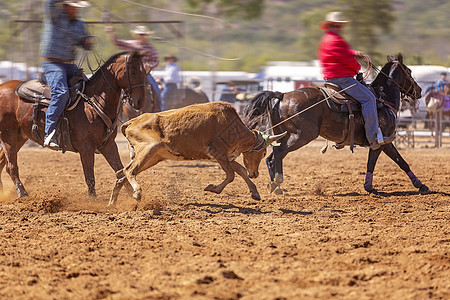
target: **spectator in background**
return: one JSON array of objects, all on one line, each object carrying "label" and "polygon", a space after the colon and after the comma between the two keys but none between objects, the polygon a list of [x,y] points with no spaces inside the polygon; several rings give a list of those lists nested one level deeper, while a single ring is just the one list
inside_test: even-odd
[{"label": "spectator in background", "polygon": [[446,84],[449,84],[449,81],[447,79],[447,74],[446,72],[442,72],[440,75],[440,79],[436,81],[436,87],[437,91],[442,92],[440,93],[444,92],[444,88]]},{"label": "spectator in background", "polygon": [[155,95],[157,103],[161,103],[161,91],[157,83],[151,74],[151,71],[155,69],[159,64],[159,58],[158,54],[156,50],[148,41],[149,37],[154,33],[145,26],[138,26],[130,31],[134,35],[136,39],[134,40],[126,40],[118,39],[112,26],[105,27],[105,31],[109,36],[113,44],[119,48],[128,51],[141,52],[142,58],[147,74],[148,81],[156,95]]},{"label": "spectator in background", "polygon": [[180,81],[180,73],[179,75],[180,67],[176,64],[177,60],[177,57],[173,55],[169,55],[164,58],[166,64],[163,79],[164,84],[164,88],[161,94],[161,111],[166,110],[168,101],[170,101],[177,89],[178,85]]},{"label": "spectator in background", "polygon": [[77,46],[89,50],[91,49],[93,45],[93,39],[89,36],[85,27],[85,22],[78,18],[79,9],[90,6],[89,1],[67,0],[45,0],[43,4],[44,18],[44,25],[42,33],[41,46],[41,52],[43,63],[43,71],[45,79],[51,91],[51,97],[50,104],[46,112],[46,116],[44,146],[55,150],[60,149],[59,138],[56,133],[57,126],[59,119],[65,108],[69,99],[69,93],[68,80],[74,77],[82,75],[74,63]]},{"label": "spectator in background", "polygon": [[233,83],[229,82],[230,83],[227,83],[225,87],[223,87],[221,91],[221,95],[219,101],[227,102],[230,103],[234,103],[236,100],[236,96],[238,92],[238,91]]}]

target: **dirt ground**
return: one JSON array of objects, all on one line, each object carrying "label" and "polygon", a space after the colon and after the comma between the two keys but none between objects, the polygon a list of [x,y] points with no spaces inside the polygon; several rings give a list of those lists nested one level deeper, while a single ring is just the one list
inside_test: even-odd
[{"label": "dirt ground", "polygon": [[[237,178],[219,196],[202,190],[209,184],[222,182],[225,174],[212,162],[164,162],[137,176],[143,188],[143,200],[138,204],[123,190],[114,208],[105,207],[114,183],[114,174],[100,154],[96,158],[96,175],[97,199],[89,199],[78,155],[73,153],[63,154],[38,147],[25,147],[19,154],[21,178],[30,196],[17,200],[9,175],[1,173],[6,192],[0,201],[0,299],[289,299],[450,299],[450,149],[402,149],[402,154],[418,177],[433,190],[434,194],[420,195],[403,172],[385,156],[381,156],[375,171],[374,184],[384,197],[368,196],[363,189],[367,149],[357,148],[353,155],[348,149],[330,150],[325,154],[319,154],[320,143],[313,144],[288,155],[285,161],[285,195],[268,194],[266,187],[268,180],[266,167],[261,164],[259,178],[254,180],[262,197],[261,201],[252,200],[243,179]],[[121,153],[124,162],[128,162],[128,151],[122,147]]]}]

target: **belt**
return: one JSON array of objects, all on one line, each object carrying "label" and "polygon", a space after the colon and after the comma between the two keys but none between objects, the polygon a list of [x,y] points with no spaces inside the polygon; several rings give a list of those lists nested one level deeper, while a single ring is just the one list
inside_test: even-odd
[{"label": "belt", "polygon": [[69,61],[53,58],[43,58],[44,61],[53,62],[61,63],[66,64],[71,64],[75,63],[73,61]]}]

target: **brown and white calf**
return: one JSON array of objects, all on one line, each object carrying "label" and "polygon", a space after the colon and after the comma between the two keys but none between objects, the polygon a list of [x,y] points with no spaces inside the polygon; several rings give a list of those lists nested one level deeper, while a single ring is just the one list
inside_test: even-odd
[{"label": "brown and white calf", "polygon": [[[255,185],[249,178],[247,170],[235,160],[241,153],[251,153],[258,161],[250,161],[244,158],[244,163],[247,167],[247,161],[257,168],[266,151],[266,147],[285,135],[266,137],[259,132],[250,130],[245,126],[232,105],[222,102],[211,102],[213,103],[197,104],[178,109],[155,113],[144,114],[125,123],[121,128],[122,132],[129,142],[131,154],[131,162],[122,170],[125,176],[117,180],[109,201],[109,205],[113,204],[126,180],[132,185],[135,199],[140,200],[141,196],[141,188],[136,180],[136,175],[164,160],[214,160],[218,162],[226,174],[226,179],[218,185],[209,184],[204,190],[220,194],[225,186],[234,180],[235,172],[243,178],[249,187],[252,198],[259,200],[260,196]],[[252,170],[251,174],[255,174],[255,170]]]}]

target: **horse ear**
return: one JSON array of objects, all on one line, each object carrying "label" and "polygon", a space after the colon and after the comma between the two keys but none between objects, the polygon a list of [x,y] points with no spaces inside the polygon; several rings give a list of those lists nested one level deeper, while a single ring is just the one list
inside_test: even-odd
[{"label": "horse ear", "polygon": [[387,55],[387,60],[388,62],[392,62],[394,59],[392,55]]},{"label": "horse ear", "polygon": [[403,57],[402,53],[398,53],[398,57],[397,55],[398,60],[402,65],[403,63]]}]

